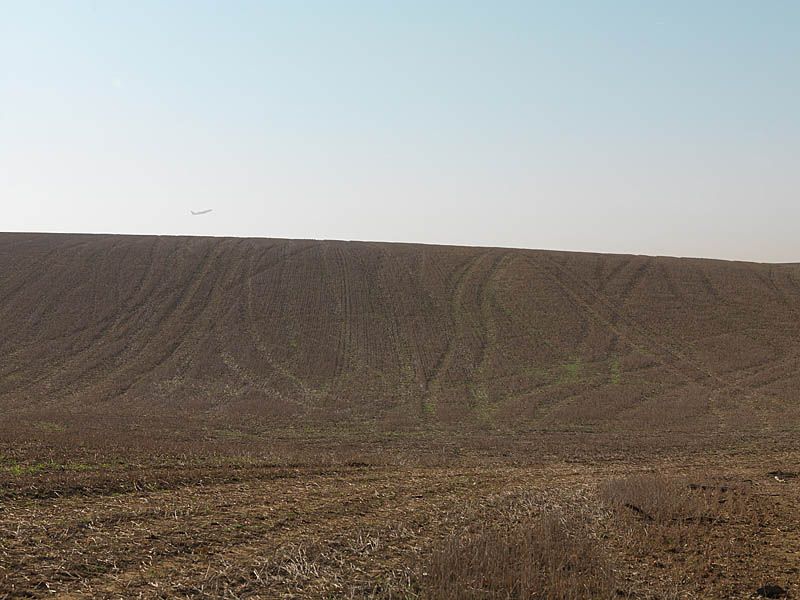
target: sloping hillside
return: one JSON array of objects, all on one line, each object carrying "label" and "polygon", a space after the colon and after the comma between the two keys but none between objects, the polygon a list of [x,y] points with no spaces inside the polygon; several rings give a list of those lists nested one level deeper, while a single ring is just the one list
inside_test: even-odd
[{"label": "sloping hillside", "polygon": [[0,234],[0,405],[7,414],[53,406],[68,410],[252,416],[279,421],[308,419],[375,419],[409,423],[597,426],[614,420],[656,427],[729,425],[739,419],[763,419],[795,409],[800,379],[800,266],[539,251],[354,242],[90,235]]}]

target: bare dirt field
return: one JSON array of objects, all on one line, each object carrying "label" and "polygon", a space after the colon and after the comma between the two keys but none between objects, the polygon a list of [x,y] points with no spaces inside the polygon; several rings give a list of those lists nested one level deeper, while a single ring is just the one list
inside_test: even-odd
[{"label": "bare dirt field", "polygon": [[0,597],[425,598],[800,598],[800,267],[702,260],[371,243],[161,237],[0,234]]},{"label": "bare dirt field", "polygon": [[242,457],[162,458],[151,463],[69,453],[32,463],[6,461],[0,505],[0,592],[6,597],[58,597],[464,598],[751,598],[771,584],[791,597],[800,593],[800,478],[785,465],[797,465],[800,456],[788,439],[784,449],[731,446],[711,451],[616,455],[605,450],[564,458],[553,455],[533,461],[518,447],[500,457],[465,447],[457,458],[445,452],[379,461],[373,453],[361,462],[324,448],[277,463]]}]

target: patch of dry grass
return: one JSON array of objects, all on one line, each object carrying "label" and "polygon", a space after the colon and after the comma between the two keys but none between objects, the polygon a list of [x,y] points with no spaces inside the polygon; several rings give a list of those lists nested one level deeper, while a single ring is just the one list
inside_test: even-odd
[{"label": "patch of dry grass", "polygon": [[747,493],[747,486],[741,483],[736,485],[713,482],[713,477],[705,476],[695,479],[684,477],[673,477],[656,474],[637,474],[625,478],[612,480],[601,487],[601,496],[621,512],[632,516],[641,522],[664,526],[671,526],[699,524],[712,524],[725,519],[741,510],[743,495]]},{"label": "patch of dry grass", "polygon": [[616,592],[615,577],[607,555],[595,534],[595,519],[585,498],[554,502],[552,498],[523,495],[488,511],[484,518],[449,536],[435,548],[427,570],[420,579],[425,597],[441,599],[525,598],[572,599],[615,597]]}]

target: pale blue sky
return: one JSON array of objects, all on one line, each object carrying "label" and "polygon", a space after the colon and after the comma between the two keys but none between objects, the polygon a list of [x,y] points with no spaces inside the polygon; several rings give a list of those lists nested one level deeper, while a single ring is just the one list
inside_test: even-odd
[{"label": "pale blue sky", "polygon": [[[0,1],[0,230],[195,234],[406,241],[737,258],[767,261],[800,261],[800,1],[536,2],[82,2]],[[189,209],[214,208],[210,215],[190,217]]]}]

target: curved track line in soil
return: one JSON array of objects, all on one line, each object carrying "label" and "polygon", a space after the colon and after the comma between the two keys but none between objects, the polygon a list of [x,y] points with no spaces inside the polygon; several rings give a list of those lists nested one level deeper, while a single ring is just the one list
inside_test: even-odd
[{"label": "curved track line in soil", "polygon": [[[766,366],[736,379],[731,389],[738,390],[748,388],[752,391],[761,389],[778,381],[797,375],[797,364],[800,363],[800,355],[793,354],[783,358],[776,362],[773,361]],[[757,381],[764,377],[772,377],[766,383]],[[721,391],[732,391],[727,389]]]},{"label": "curved track line in soil", "polygon": [[52,269],[48,268],[46,263],[54,257],[57,258],[62,254],[68,251],[86,244],[86,242],[79,242],[52,249],[46,252],[43,257],[36,260],[38,267],[35,271],[37,275],[35,279],[30,280],[30,269],[26,270],[22,275],[23,278],[19,285],[13,288],[0,297],[0,307],[4,307],[8,306],[9,301],[24,288],[34,286],[40,281],[50,277],[52,273]]},{"label": "curved track line in soil", "polygon": [[[425,362],[420,354],[417,344],[413,340],[413,331],[409,330],[408,320],[402,317],[397,310],[398,301],[395,296],[396,292],[391,290],[385,276],[389,265],[393,265],[392,276],[395,282],[408,276],[409,280],[405,282],[413,288],[416,283],[411,272],[402,273],[402,269],[398,259],[385,248],[381,248],[381,255],[384,261],[384,265],[380,272],[378,279],[379,296],[381,305],[385,307],[386,321],[389,332],[390,343],[395,357],[400,385],[401,394],[406,393],[409,385],[414,387],[419,380],[427,381],[427,372]],[[417,351],[413,354],[409,349],[413,346]]]},{"label": "curved track line in soil", "polygon": [[341,379],[344,373],[349,370],[351,363],[350,353],[352,346],[352,309],[350,293],[351,287],[350,276],[350,269],[345,251],[338,245],[333,248],[340,274],[338,279],[341,287],[341,293],[338,301],[343,314],[340,318],[340,331],[336,354],[336,361],[334,369],[334,380]]},{"label": "curved track line in soil", "polygon": [[[318,244],[311,243],[303,246],[288,254],[287,255],[285,246],[280,247],[285,255],[277,259],[272,263],[252,273],[250,276],[255,278],[267,273],[289,261],[296,259],[302,254],[311,250],[319,248]],[[271,250],[277,246],[274,244],[267,247],[266,250]]]},{"label": "curved track line in soil", "polygon": [[770,267],[767,276],[771,286],[777,296],[780,303],[782,304],[794,314],[799,315],[797,302],[798,298],[796,292],[788,291],[779,282],[777,278],[777,269],[774,267]]},{"label": "curved track line in soil", "polygon": [[463,316],[464,312],[463,307],[467,302],[466,295],[468,281],[479,271],[479,266],[491,255],[491,251],[485,251],[476,254],[467,264],[455,281],[455,288],[451,296],[450,306],[451,318],[454,328],[453,335],[449,336],[447,349],[435,366],[430,380],[426,382],[426,390],[428,395],[433,388],[441,387],[441,379],[450,367],[455,353],[460,345],[460,341],[470,333]]},{"label": "curved track line in soil", "polygon": [[[431,363],[429,345],[425,338],[421,344],[419,334],[416,323],[409,323],[406,318],[397,323],[400,327],[403,320],[409,324],[409,349],[408,358],[409,370],[412,374],[412,386],[417,394],[424,394],[426,383],[430,375]],[[412,289],[422,289],[423,283],[429,280],[429,261],[427,251],[423,251],[420,259],[419,268],[416,273],[409,273],[409,282]],[[417,316],[424,318],[428,315],[421,313]],[[430,297],[430,290],[425,291]]]},{"label": "curved track line in soil", "polygon": [[[598,283],[599,281],[598,290],[604,293],[609,283],[616,279],[621,272],[631,264],[632,260],[631,258],[619,260],[618,264],[613,267],[609,272],[607,276],[598,277]],[[598,264],[603,265],[602,259],[598,257]]]},{"label": "curved track line in soil", "polygon": [[[68,372],[72,375],[71,379],[74,383],[92,369],[90,359],[91,355],[100,350],[94,344],[88,343],[83,349],[72,353],[59,363],[53,364],[48,371],[27,380],[26,385],[33,386],[62,377]],[[110,324],[105,320],[93,326],[100,325],[100,329],[94,334],[93,339],[103,339],[104,332],[115,332],[116,340],[122,346],[102,362],[105,364],[123,354],[127,349],[126,339],[129,333],[127,329],[117,332],[120,324],[133,321],[136,317],[136,312],[144,307],[145,300],[148,296],[142,284],[138,297],[142,300],[140,302],[134,301],[134,306],[121,312],[116,321]],[[154,275],[156,262],[153,260],[154,250],[159,243],[160,238],[154,238],[151,247],[151,252],[146,273],[142,280]],[[48,343],[54,343],[66,338],[62,335],[52,338]],[[31,342],[22,348],[40,346],[40,342]],[[69,384],[59,384],[51,383],[50,386],[55,385],[62,387]],[[69,248],[73,248],[83,244],[77,244]],[[81,330],[89,329],[88,325]]]},{"label": "curved track line in soil", "polygon": [[[253,272],[253,259],[249,265],[250,271],[245,279],[246,291],[247,320],[248,324],[247,330],[259,355],[264,358],[269,366],[277,373],[292,382],[300,391],[306,400],[310,394],[310,389],[308,385],[284,364],[276,360],[268,349],[268,345],[255,327],[256,322],[254,306],[254,294],[252,285],[254,277],[272,269],[274,265],[261,270],[257,274]],[[268,382],[263,382],[256,387],[265,391],[268,387]],[[284,396],[277,390],[272,390],[281,397]],[[293,254],[299,254],[303,249]],[[285,258],[280,262],[286,262]]]},{"label": "curved track line in soil", "polygon": [[[775,361],[770,360],[750,368],[732,380],[731,384],[719,392],[724,393],[735,391],[741,391],[745,388],[751,388],[750,392],[745,393],[745,397],[752,398],[753,393],[776,382],[793,376],[794,372],[790,370],[782,375],[772,376],[774,372],[794,363],[800,362],[800,353],[791,353]],[[780,303],[800,320],[800,312],[790,300],[791,294],[786,294],[774,279],[775,267],[770,267],[768,276],[759,275],[760,280],[773,291]],[[765,375],[772,378],[765,384],[757,383],[757,380]]]},{"label": "curved track line in soil", "polygon": [[146,303],[150,296],[157,282],[157,273],[155,268],[158,264],[155,258],[160,242],[160,238],[156,238],[152,243],[148,244],[149,248],[149,255],[146,268],[143,273],[135,288],[139,291],[130,301],[131,305],[125,307],[111,327],[112,331],[120,329],[135,319],[139,312],[146,309]]},{"label": "curved track line in soil", "polygon": [[[95,248],[89,248],[86,253],[80,253],[76,258],[80,258],[80,266],[83,267],[82,273],[86,279],[91,278],[92,283],[86,287],[93,291],[94,295],[92,299],[92,308],[96,309],[97,301],[98,277],[97,268],[85,268],[86,265],[93,265],[100,261],[97,260],[106,254],[105,249]],[[61,296],[51,294],[39,299],[36,303],[35,308],[36,313],[43,315],[53,314],[54,310],[63,300]],[[48,274],[52,280],[57,280],[61,274],[57,269],[51,269]],[[84,299],[84,303],[88,304],[88,299]]]},{"label": "curved track line in soil", "polygon": [[[556,379],[555,375],[549,375],[550,379],[546,381],[542,381],[530,386],[516,390],[511,394],[506,396],[505,399],[510,400],[518,399],[540,390],[561,385]],[[596,373],[582,379],[582,384],[584,387],[580,393],[584,394],[589,391],[601,388],[608,384],[608,375],[604,373]],[[625,370],[626,377],[647,371],[653,368],[652,366],[641,366]],[[499,382],[516,377],[516,374],[496,378],[495,381]],[[684,383],[678,383],[664,388],[668,390],[684,386]],[[586,367],[592,367],[598,365],[604,365],[603,361],[599,361],[594,363],[588,363]],[[575,397],[581,396],[576,394]]]},{"label": "curved track line in soil", "polygon": [[719,293],[713,284],[713,282],[704,268],[700,266],[696,266],[694,270],[700,277],[704,288],[709,296],[711,297],[712,302],[720,302],[720,297]]},{"label": "curved track line in soil", "polygon": [[[130,389],[134,387],[157,365],[162,364],[171,358],[209,307],[214,285],[202,301],[201,306],[189,315],[185,309],[195,298],[206,279],[211,278],[211,266],[220,259],[224,252],[222,245],[218,250],[213,250],[209,247],[202,260],[202,266],[199,272],[191,281],[186,292],[181,295],[176,295],[174,301],[169,304],[168,309],[156,326],[156,331],[163,331],[166,327],[179,320],[185,314],[191,319],[184,319],[180,322],[174,323],[178,330],[177,335],[166,344],[161,340],[157,338],[144,346],[138,354],[140,358],[138,369],[133,367],[126,374],[126,382],[115,395],[122,395]],[[144,365],[141,364],[143,357],[156,345],[155,358],[147,361]],[[122,377],[114,377],[118,382]]]},{"label": "curved track line in soil", "polygon": [[[585,292],[579,292],[582,284],[555,262],[549,261],[556,267],[556,274],[550,272],[551,278],[585,311],[595,320],[632,346],[657,359],[670,370],[695,383],[710,379],[724,385],[725,381],[667,346],[653,333],[641,325],[630,323],[610,301],[598,292],[589,292],[588,299],[584,297]],[[610,318],[602,316],[593,306],[598,305],[611,314]],[[573,284],[569,287],[563,280],[565,276]],[[696,375],[691,376],[686,373],[687,369]],[[701,376],[698,381],[697,374]]]},{"label": "curved track line in soil", "polygon": [[496,302],[493,295],[493,283],[504,262],[511,256],[509,252],[501,252],[496,255],[479,285],[478,295],[480,304],[481,330],[482,332],[479,358],[477,362],[477,372],[480,379],[485,379],[485,371],[489,347],[497,344],[497,329],[495,320],[492,314],[492,306]]},{"label": "curved track line in soil", "polygon": [[772,296],[779,302],[784,302],[785,298],[773,279],[772,276],[772,267],[766,274],[759,271],[754,268],[750,268],[751,271],[755,277],[756,280],[762,285],[763,291]]},{"label": "curved track line in soil", "polygon": [[463,282],[469,272],[471,272],[482,258],[484,254],[476,252],[465,264],[458,272],[448,287],[452,289],[451,293],[448,289],[450,310],[450,320],[453,327],[453,333],[447,336],[447,345],[445,350],[439,357],[434,364],[430,375],[425,382],[425,392],[427,396],[430,393],[431,389],[445,371],[454,351],[454,341],[458,335],[457,331],[458,325],[456,321],[456,315],[458,311],[456,304],[462,291]]},{"label": "curved track line in soil", "polygon": [[[636,288],[649,273],[651,271],[653,258],[645,258],[642,262],[634,271],[627,281],[624,283],[619,295],[619,306],[624,308],[629,301],[631,296]],[[603,296],[609,304],[611,302],[607,297]],[[617,318],[617,313],[612,318]]]},{"label": "curved track line in soil", "polygon": [[[114,341],[124,342],[128,337],[130,330],[140,318],[140,313],[147,310],[147,303],[158,281],[158,275],[155,268],[158,263],[155,258],[160,239],[156,238],[150,245],[150,250],[147,266],[135,288],[139,291],[130,301],[130,305],[125,306],[124,310],[119,311],[117,318],[108,326],[107,330],[112,337]],[[74,356],[70,363],[78,365],[87,359],[92,350],[91,344],[81,355]],[[100,337],[99,333],[96,338]]]},{"label": "curved track line in soil", "polygon": [[658,269],[667,285],[667,287],[671,295],[677,300],[683,303],[686,303],[686,297],[684,293],[682,293],[678,284],[675,280],[671,270],[667,268],[664,264],[659,264]]},{"label": "curved track line in soil", "polygon": [[[610,312],[612,317],[607,321],[615,324],[622,323],[625,327],[633,330],[634,335],[640,338],[640,345],[648,350],[647,353],[658,358],[659,352],[654,352],[652,348],[653,342],[658,351],[665,353],[677,363],[684,362],[689,365],[691,369],[698,371],[704,376],[714,379],[716,376],[701,367],[694,361],[685,357],[660,341],[658,336],[647,328],[640,324],[635,324],[625,317],[609,298],[602,294],[596,294],[596,298],[602,306]],[[628,284],[625,286],[621,306],[627,303],[633,291],[652,269],[653,259],[648,257],[643,264],[637,268]],[[627,332],[620,337],[631,340]],[[663,364],[667,365],[670,361],[664,361],[660,359]],[[591,306],[590,302],[586,303]]]},{"label": "curved track line in soil", "polygon": [[142,274],[134,289],[138,290],[135,296],[127,301],[128,305],[123,306],[122,310],[118,311],[116,318],[107,328],[112,335],[117,334],[121,339],[128,334],[128,330],[125,326],[133,322],[137,319],[139,312],[146,309],[145,305],[149,297],[157,282],[155,267],[158,263],[155,259],[155,253],[160,240],[157,237],[149,246],[150,250],[146,268]]},{"label": "curved track line in soil", "polygon": [[[754,382],[765,374],[769,374],[791,364],[800,361],[800,352],[796,352],[785,356],[777,361],[767,365],[762,369],[758,369],[754,372],[746,374],[744,377],[736,380],[737,385],[745,385],[755,384],[755,390],[761,389],[767,385],[787,378],[793,375],[791,371],[782,376],[771,379],[769,383],[762,385]],[[765,285],[769,286],[777,297],[778,301],[800,321],[800,311],[797,304],[798,293],[784,291],[775,279],[776,267],[771,266],[768,272],[768,276],[760,276],[761,282],[766,281]],[[791,283],[797,285],[791,274],[789,278]],[[800,291],[799,286],[796,291]]]},{"label": "curved track line in soil", "polygon": [[[99,328],[104,333],[111,330],[126,319],[130,319],[137,306],[131,307],[124,306],[125,299],[119,293],[119,283],[117,280],[114,292],[116,296],[115,306],[120,306],[120,310],[116,310],[116,314],[110,314],[102,319],[93,323],[86,323],[57,336],[45,338],[45,343],[56,343],[62,340],[74,338],[79,334],[92,328]],[[154,252],[155,244],[147,244],[150,248],[150,255],[146,261],[147,265],[137,282],[130,287],[134,289],[142,289],[146,280],[152,273],[155,265]],[[131,240],[126,243],[122,242],[113,246],[113,250],[127,249],[130,254],[130,248],[137,244],[140,240]],[[127,263],[127,253],[124,259]]]},{"label": "curved track line in soil", "polygon": [[784,267],[780,270],[786,271],[787,280],[792,289],[792,296],[796,301],[800,299],[800,269],[796,265],[791,267]]},{"label": "curved track line in soil", "polygon": [[[209,245],[200,261],[201,267],[182,289],[173,294],[165,310],[160,311],[158,321],[152,328],[160,334],[149,338],[132,359],[132,364],[112,373],[99,383],[95,384],[95,388],[114,387],[113,396],[120,396],[137,385],[157,366],[168,362],[190,335],[198,335],[202,332],[208,333],[208,329],[199,326],[213,302],[214,293],[220,278],[216,270],[212,272],[212,266],[224,259],[225,255],[230,255],[233,249],[225,246],[241,246],[243,240],[227,241],[227,244],[220,244],[213,248]],[[233,271],[227,270],[228,277],[236,278],[236,272],[242,267],[234,267]],[[199,293],[204,284],[208,284],[208,289],[204,296]],[[186,309],[190,305],[194,305],[197,298],[201,302],[190,311]],[[125,381],[119,388],[113,385],[113,381]],[[163,339],[164,335],[170,336],[168,343]],[[220,273],[227,273],[223,269]]]}]

